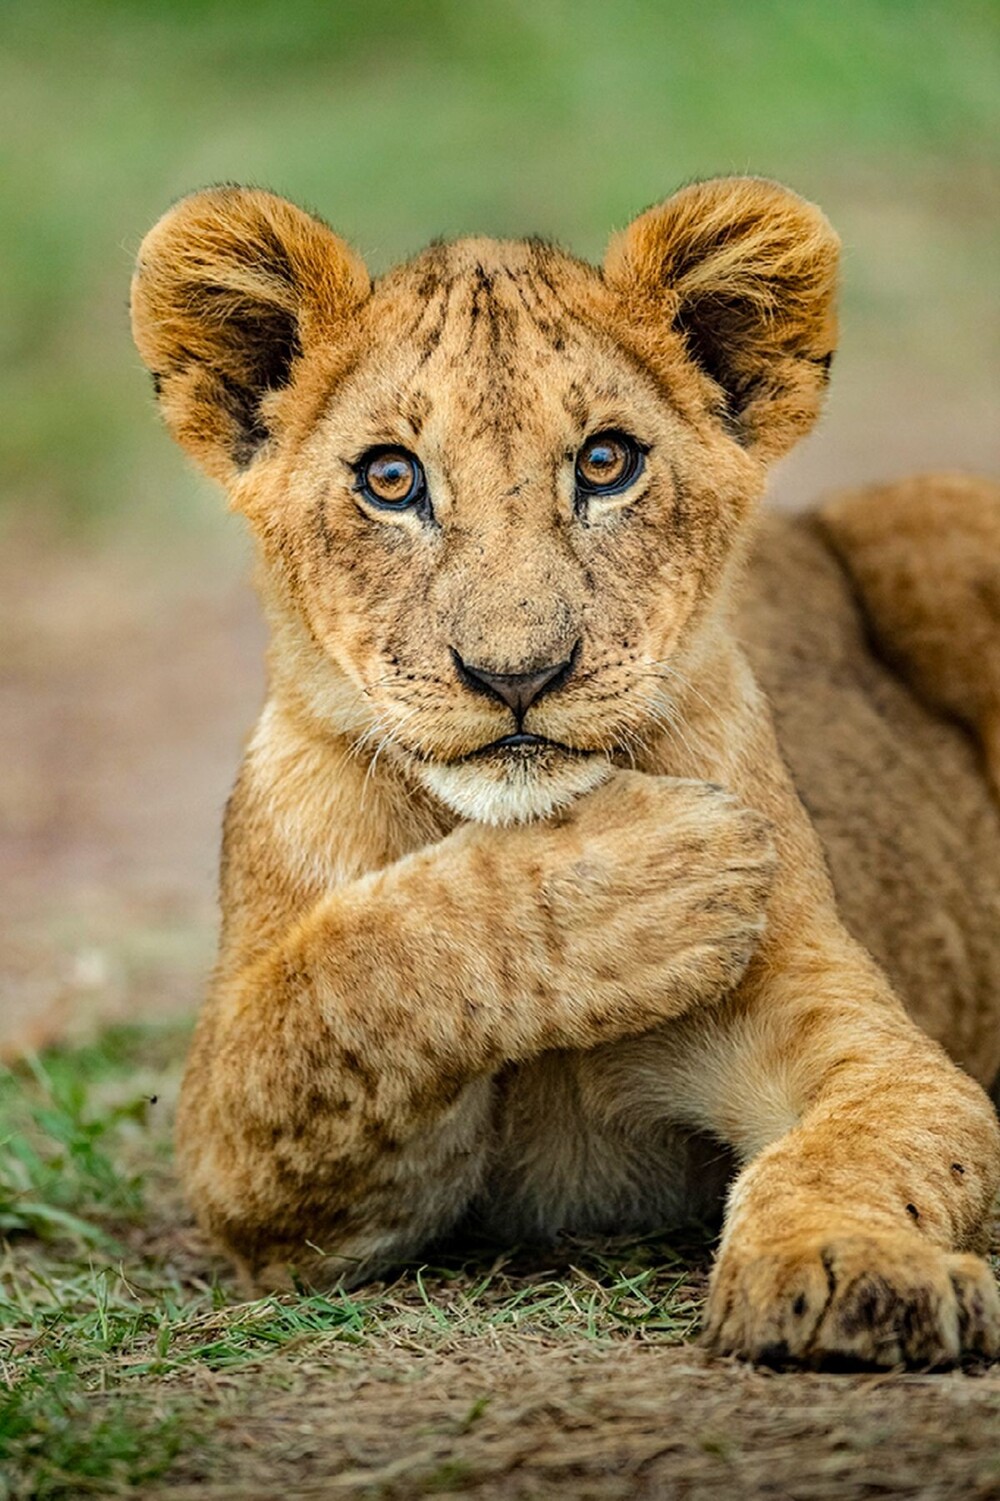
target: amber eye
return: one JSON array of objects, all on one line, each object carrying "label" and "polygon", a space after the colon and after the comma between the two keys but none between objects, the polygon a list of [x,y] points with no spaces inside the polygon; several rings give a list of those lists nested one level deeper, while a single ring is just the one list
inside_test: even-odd
[{"label": "amber eye", "polygon": [[584,497],[617,494],[629,487],[641,471],[643,464],[643,451],[635,440],[622,432],[610,431],[597,434],[586,441],[577,454],[575,472],[575,479],[578,493]]},{"label": "amber eye", "polygon": [[426,484],[422,466],[413,455],[402,449],[382,448],[365,455],[357,466],[358,482],[356,488],[367,500],[379,506],[401,509],[419,504],[426,496]]}]

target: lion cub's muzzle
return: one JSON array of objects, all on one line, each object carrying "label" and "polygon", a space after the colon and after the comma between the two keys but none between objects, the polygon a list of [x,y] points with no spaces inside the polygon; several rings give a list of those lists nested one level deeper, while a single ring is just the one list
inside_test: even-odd
[{"label": "lion cub's muzzle", "polygon": [[466,662],[455,648],[449,648],[458,679],[473,692],[500,702],[510,709],[515,719],[515,731],[475,749],[470,755],[476,756],[498,750],[507,751],[526,750],[548,746],[572,753],[573,748],[525,730],[524,723],[528,710],[545,695],[556,691],[567,683],[579,658],[581,643],[578,639],[567,656],[559,661],[534,666],[520,672],[502,672]]}]

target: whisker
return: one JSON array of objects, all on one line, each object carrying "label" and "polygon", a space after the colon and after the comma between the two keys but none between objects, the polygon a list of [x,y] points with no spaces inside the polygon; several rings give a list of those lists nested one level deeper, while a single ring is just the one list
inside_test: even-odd
[{"label": "whisker", "polygon": [[679,683],[686,693],[697,699],[714,719],[723,718],[718,707],[714,704],[691,682],[689,678],[671,663],[665,662],[652,662],[646,665],[650,670],[642,672],[641,676],[673,680]]},{"label": "whisker", "polygon": [[707,758],[707,748],[702,743],[700,750],[696,742],[698,738],[689,724],[685,724],[677,711],[676,705],[663,693],[658,700],[647,705],[647,711],[651,719],[667,734],[674,738],[684,749],[696,766]]},{"label": "whisker", "polygon": [[400,715],[397,709],[394,715],[396,722],[392,727],[386,728],[369,763],[363,780],[359,804],[360,811],[364,808],[369,785],[373,778],[377,763],[382,753],[389,745],[398,743],[394,731],[400,728],[417,714],[418,710],[413,706]]}]

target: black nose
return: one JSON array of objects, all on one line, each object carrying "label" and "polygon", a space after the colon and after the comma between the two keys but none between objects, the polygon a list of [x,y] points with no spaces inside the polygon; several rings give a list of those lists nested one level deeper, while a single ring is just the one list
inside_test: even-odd
[{"label": "black nose", "polygon": [[452,656],[459,678],[474,691],[498,699],[510,708],[520,724],[529,707],[545,694],[562,686],[572,671],[578,655],[579,647],[578,641],[567,659],[519,673],[501,673],[466,663],[453,648]]}]

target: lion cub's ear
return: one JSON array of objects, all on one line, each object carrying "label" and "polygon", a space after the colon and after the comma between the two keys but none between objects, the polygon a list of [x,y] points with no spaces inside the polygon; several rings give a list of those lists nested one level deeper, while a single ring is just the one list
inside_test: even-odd
[{"label": "lion cub's ear", "polygon": [[835,301],[839,240],[820,209],[775,182],[752,178],[727,178],[691,185],[642,215],[611,241],[605,263],[605,280],[623,295],[631,317],[653,338],[665,325],[681,336],[691,359],[721,387],[728,424],[740,443],[767,459],[784,452],[812,425],[818,413],[836,339]]},{"label": "lion cub's ear", "polygon": [[370,293],[370,279],[364,265],[326,225],[281,198],[259,190],[223,187],[190,195],[171,208],[147,234],[140,249],[133,280],[131,305],[133,332],[139,352],[152,373],[163,413],[174,435],[212,475],[226,483],[245,470],[270,435],[265,398],[292,383],[297,361],[315,347],[342,337],[348,319]]}]

